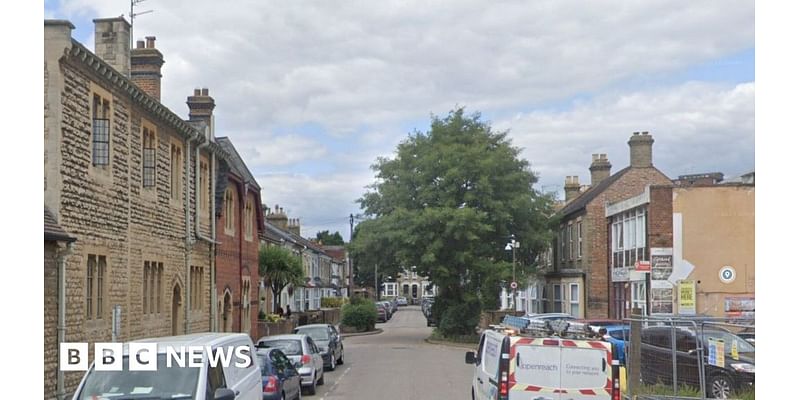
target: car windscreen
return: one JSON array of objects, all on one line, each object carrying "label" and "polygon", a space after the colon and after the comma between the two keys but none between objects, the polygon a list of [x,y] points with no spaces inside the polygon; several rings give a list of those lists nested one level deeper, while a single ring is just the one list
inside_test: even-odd
[{"label": "car windscreen", "polygon": [[122,370],[114,371],[99,371],[93,368],[88,372],[85,383],[77,398],[84,400],[89,400],[101,398],[131,397],[136,398],[155,398],[162,399],[181,398],[190,399],[194,398],[197,385],[200,367],[182,367],[174,363],[168,368],[166,364],[167,354],[159,354],[157,358],[157,371],[133,371],[129,370],[128,356],[124,356],[122,362]]},{"label": "car windscreen", "polygon": [[325,345],[329,339],[328,333],[328,329],[324,327],[319,328],[315,328],[297,329],[297,333],[305,334],[309,336],[319,345]]},{"label": "car windscreen", "polygon": [[260,369],[262,376],[267,376],[272,374],[272,364],[270,358],[267,354],[260,352],[256,352],[256,362]]},{"label": "car windscreen", "polygon": [[708,346],[708,339],[712,338],[725,340],[725,351],[728,355],[732,353],[732,347],[734,342],[736,343],[738,352],[744,353],[755,352],[755,347],[749,342],[729,332],[719,331],[703,331],[702,334],[703,341],[705,346]]},{"label": "car windscreen", "polygon": [[622,329],[618,329],[620,330],[613,330],[609,332],[608,331],[609,336],[619,340],[625,340],[625,341],[629,340],[630,336],[630,332],[628,332]]},{"label": "car windscreen", "polygon": [[280,349],[285,355],[290,356],[295,356],[303,354],[302,349],[302,344],[300,340],[288,339],[279,339],[277,340],[268,340],[260,341],[258,345],[260,347],[268,347]]}]

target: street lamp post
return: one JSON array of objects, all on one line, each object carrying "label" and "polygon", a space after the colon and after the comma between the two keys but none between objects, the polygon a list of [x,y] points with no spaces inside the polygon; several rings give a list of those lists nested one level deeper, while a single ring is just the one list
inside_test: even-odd
[{"label": "street lamp post", "polygon": [[516,311],[516,294],[517,290],[516,286],[518,285],[516,278],[516,258],[515,254],[518,247],[519,249],[520,242],[515,240],[513,233],[511,236],[511,241],[506,245],[505,250],[512,250],[512,283],[515,287],[512,287],[512,300],[513,310]]}]

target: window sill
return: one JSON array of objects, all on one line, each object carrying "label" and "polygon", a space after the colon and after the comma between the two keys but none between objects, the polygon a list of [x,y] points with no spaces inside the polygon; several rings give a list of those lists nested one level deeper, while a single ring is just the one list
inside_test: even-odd
[{"label": "window sill", "polygon": [[234,230],[230,230],[226,228],[225,230],[224,228],[224,234],[227,236],[235,237],[235,232]]},{"label": "window sill", "polygon": [[111,165],[97,166],[92,164],[90,165],[89,174],[91,178],[94,183],[103,186],[111,186],[113,183],[113,176],[111,172]]}]

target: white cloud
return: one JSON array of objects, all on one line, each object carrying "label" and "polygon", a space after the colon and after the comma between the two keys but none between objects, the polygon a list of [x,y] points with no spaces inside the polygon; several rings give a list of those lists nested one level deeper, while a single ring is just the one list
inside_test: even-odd
[{"label": "white cloud", "polygon": [[649,131],[654,138],[654,165],[671,178],[683,174],[718,171],[728,174],[741,174],[754,167],[755,124],[754,117],[755,85],[751,82],[731,86],[692,82],[678,86],[644,91],[606,95],[563,112],[536,112],[518,115],[511,119],[496,122],[494,128],[510,129],[514,144],[524,148],[523,155],[541,175],[541,182],[549,190],[562,190],[565,175],[579,175],[583,183],[590,183],[588,168],[593,153],[607,153],[615,171],[629,165],[628,139],[634,131]]},{"label": "white cloud", "polygon": [[295,134],[279,136],[266,136],[237,138],[237,149],[251,168],[278,166],[284,166],[306,161],[311,161],[319,159],[327,154],[327,149],[325,145],[309,138]]}]

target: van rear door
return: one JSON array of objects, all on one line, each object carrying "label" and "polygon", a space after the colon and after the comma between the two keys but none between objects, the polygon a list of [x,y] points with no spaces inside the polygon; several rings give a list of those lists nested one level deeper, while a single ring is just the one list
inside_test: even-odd
[{"label": "van rear door", "polygon": [[517,337],[512,339],[510,371],[510,400],[546,399],[551,400],[611,400],[611,379],[612,375],[611,356],[611,348],[609,343],[599,341],[573,340],[553,338],[533,338]]},{"label": "van rear door", "polygon": [[599,341],[577,340],[570,340],[562,339],[561,344],[561,379],[562,399],[581,400],[612,400],[612,352],[610,343]]}]

